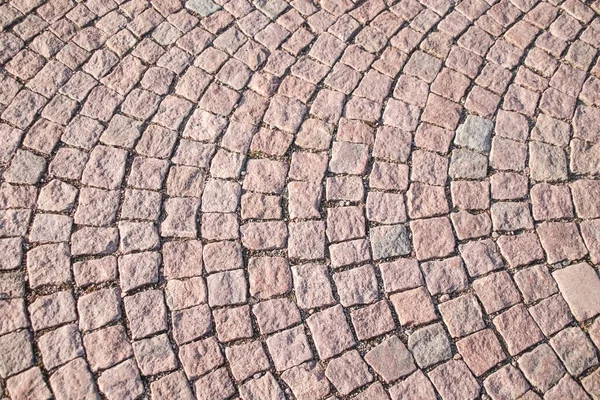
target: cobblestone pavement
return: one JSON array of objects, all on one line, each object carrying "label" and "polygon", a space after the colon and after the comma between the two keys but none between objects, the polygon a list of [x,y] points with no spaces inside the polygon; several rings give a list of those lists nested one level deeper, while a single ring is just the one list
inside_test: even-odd
[{"label": "cobblestone pavement", "polygon": [[535,399],[556,400],[600,399],[600,58],[600,1],[558,0],[365,0],[254,0],[86,0],[0,0],[0,397],[13,400],[80,399],[405,400]]}]

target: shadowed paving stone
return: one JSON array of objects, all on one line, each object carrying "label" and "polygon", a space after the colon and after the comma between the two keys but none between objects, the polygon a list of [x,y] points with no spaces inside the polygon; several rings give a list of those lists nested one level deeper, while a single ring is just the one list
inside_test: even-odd
[{"label": "shadowed paving stone", "polygon": [[405,225],[394,225],[390,226],[379,226],[371,229],[371,246],[374,259],[379,259],[402,255],[407,255],[410,251],[410,241],[408,232]]},{"label": "shadowed paving stone", "polygon": [[489,152],[491,145],[491,135],[493,128],[493,123],[489,120],[477,116],[469,115],[463,124],[458,127],[454,141],[455,146],[456,145],[465,147],[482,152]]},{"label": "shadowed paving stone", "polygon": [[440,323],[438,323],[418,329],[408,337],[408,348],[412,353],[417,364],[422,368],[426,368],[439,362],[449,359],[452,355],[449,339]]},{"label": "shadowed paving stone", "polygon": [[455,179],[481,179],[485,177],[487,173],[488,163],[487,158],[483,155],[467,149],[455,149],[453,151],[448,172],[450,176]]}]

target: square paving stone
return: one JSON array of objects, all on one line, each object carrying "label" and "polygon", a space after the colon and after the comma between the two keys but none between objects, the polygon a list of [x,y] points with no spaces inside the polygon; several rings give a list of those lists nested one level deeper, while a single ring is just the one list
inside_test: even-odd
[{"label": "square paving stone", "polygon": [[304,264],[292,266],[292,272],[297,306],[303,309],[309,309],[331,305],[335,304],[328,269],[325,265],[319,264]]},{"label": "square paving stone", "polygon": [[101,289],[82,296],[78,300],[77,307],[80,316],[79,321],[79,326],[82,331],[89,331],[104,326],[120,318],[121,316],[121,300],[117,289]]},{"label": "square paving stone", "polygon": [[468,286],[467,281],[467,276],[465,272],[462,260],[458,257],[454,257],[443,260],[437,261],[429,261],[421,264],[428,290],[432,295],[436,295],[444,293],[452,293],[463,290]]},{"label": "square paving stone", "polygon": [[390,300],[394,307],[396,313],[401,324],[408,327],[421,325],[438,319],[430,294],[423,286],[418,288],[397,293],[390,296]]},{"label": "square paving stone", "polygon": [[262,334],[269,334],[289,327],[300,322],[301,318],[300,313],[296,305],[290,300],[286,298],[279,298],[260,302],[252,307],[252,311],[257,321],[260,330]]},{"label": "square paving stone", "polygon": [[259,341],[253,341],[244,344],[228,347],[225,349],[227,359],[230,364],[233,377],[238,381],[242,381],[253,375],[266,370],[270,369],[270,364],[264,349],[263,344]]},{"label": "square paving stone", "polygon": [[429,377],[444,400],[472,399],[479,398],[480,386],[469,370],[466,364],[462,361],[451,360],[437,367],[429,373]]},{"label": "square paving stone", "polygon": [[44,365],[48,369],[52,369],[76,358],[84,355],[84,351],[79,331],[76,325],[70,324],[56,329],[41,336],[38,343],[41,351]]},{"label": "square paving stone", "polygon": [[544,343],[538,346],[531,351],[524,354],[519,358],[518,363],[519,368],[530,382],[541,390],[546,391],[551,387],[558,382],[561,377],[565,374],[565,370],[557,356],[549,345]]},{"label": "square paving stone", "polygon": [[176,397],[185,400],[193,400],[193,395],[183,371],[177,371],[160,378],[154,381],[150,384],[150,389],[152,396],[156,396],[158,398],[163,398]]},{"label": "square paving stone", "polygon": [[308,343],[307,337],[303,326],[298,326],[282,332],[274,334],[266,340],[266,343],[274,363],[275,367],[279,372],[301,364],[312,359],[313,355]]},{"label": "square paving stone", "polygon": [[215,327],[218,339],[222,342],[228,342],[240,339],[249,338],[253,336],[253,329],[250,314],[250,310],[249,306],[239,306],[241,307],[225,308],[213,310],[213,316],[215,323]]},{"label": "square paving stone", "polygon": [[139,396],[145,392],[138,368],[134,360],[130,359],[107,370],[101,375],[98,379],[98,386],[101,392],[105,394],[109,398],[123,398],[127,396]]},{"label": "square paving stone", "polygon": [[133,355],[132,347],[126,334],[125,329],[122,325],[114,325],[88,333],[83,337],[83,341],[91,371],[96,371],[109,368],[125,360]]},{"label": "square paving stone", "polygon": [[578,321],[584,321],[593,317],[600,313],[600,298],[590,294],[597,293],[600,288],[600,279],[592,267],[586,263],[579,263],[554,272],[552,275],[556,281],[559,289],[562,295],[568,304],[573,314]]},{"label": "square paving stone", "polygon": [[346,395],[358,388],[365,385],[373,380],[373,377],[369,371],[367,365],[356,350],[352,350],[339,357],[330,361],[326,369],[325,373],[328,378],[342,395]]},{"label": "square paving stone", "polygon": [[391,336],[368,352],[365,356],[366,362],[387,382],[391,382],[408,375],[415,371],[416,369],[412,356],[402,341],[396,336]]},{"label": "square paving stone", "polygon": [[387,333],[395,328],[394,322],[389,305],[384,300],[369,306],[354,310],[351,313],[351,318],[358,340],[366,340]]},{"label": "square paving stone", "polygon": [[506,356],[496,335],[491,329],[484,329],[457,341],[456,344],[459,352],[468,366],[475,376],[481,376],[504,360]]},{"label": "square paving stone", "polygon": [[342,272],[334,273],[333,278],[340,298],[340,302],[344,307],[348,307],[359,304],[368,304],[378,300],[378,292],[376,275],[373,267],[369,265],[355,268]]},{"label": "square paving stone", "polygon": [[32,366],[34,362],[34,356],[31,341],[32,341],[30,333],[26,330],[19,331],[0,336],[0,377],[5,378],[25,370]]},{"label": "square paving stone", "polygon": [[57,399],[82,398],[98,398],[99,394],[93,377],[88,369],[84,358],[78,358],[57,369],[50,377],[49,382]]},{"label": "square paving stone", "polygon": [[430,366],[451,358],[452,356],[452,351],[450,347],[450,341],[441,323],[436,323],[416,330],[408,337],[408,348],[412,353],[418,366],[422,368],[426,368]]},{"label": "square paving stone", "polygon": [[313,314],[306,320],[310,330],[317,350],[321,359],[326,359],[337,355],[349,348],[354,346],[355,342],[341,305],[337,305]]},{"label": "square paving stone", "polygon": [[139,339],[167,329],[167,312],[162,291],[158,290],[148,290],[125,297],[123,300],[125,311],[129,320],[129,325],[132,333],[131,334],[133,339]]},{"label": "square paving stone", "polygon": [[247,299],[247,283],[243,271],[244,270],[236,270],[228,271],[212,274],[207,277],[208,297],[208,301],[211,306],[233,305],[238,304],[245,303]]},{"label": "square paving stone", "polygon": [[493,319],[494,324],[506,343],[508,351],[512,356],[520,353],[529,347],[537,343],[543,339],[542,333],[537,325],[523,304],[518,304],[500,314]]},{"label": "square paving stone", "polygon": [[185,371],[187,376],[191,379],[195,379],[205,374],[215,368],[223,364],[224,358],[218,343],[214,337],[210,337],[206,339],[184,345],[179,348],[179,358]]},{"label": "square paving stone", "polygon": [[154,337],[133,342],[133,349],[136,360],[142,375],[154,375],[172,370],[176,368],[176,357],[170,344],[169,339],[165,333]]},{"label": "square paving stone", "polygon": [[389,392],[392,398],[412,398],[410,397],[419,398],[425,400],[433,400],[437,398],[436,395],[435,390],[431,382],[421,370],[417,370],[407,378],[391,387],[390,386]]},{"label": "square paving stone", "polygon": [[438,308],[447,327],[450,333],[454,337],[459,337],[467,335],[485,327],[482,311],[474,295],[465,295],[453,299],[443,303],[439,304]]},{"label": "square paving stone", "polygon": [[383,225],[371,228],[370,233],[371,246],[374,260],[376,260],[390,257],[406,255],[410,254],[410,240],[408,231],[405,225]]},{"label": "square paving stone", "polygon": [[593,344],[581,328],[577,327],[571,327],[563,330],[552,338],[549,343],[562,361],[566,368],[572,376],[578,376],[587,369],[598,364],[598,356]]},{"label": "square paving stone", "polygon": [[413,236],[413,243],[418,260],[425,260],[433,258],[441,258],[449,255],[454,251],[455,245],[455,241],[451,226],[450,221],[447,217],[440,217],[428,219],[411,221],[410,226]]},{"label": "square paving stone", "polygon": [[477,296],[482,303],[487,313],[491,314],[504,309],[519,302],[521,298],[517,289],[509,274],[505,271],[499,271],[478,279],[473,283],[473,287]]},{"label": "square paving stone", "polygon": [[484,386],[492,398],[517,398],[527,392],[530,387],[528,383],[521,372],[512,365],[506,365],[486,378],[484,382]]}]

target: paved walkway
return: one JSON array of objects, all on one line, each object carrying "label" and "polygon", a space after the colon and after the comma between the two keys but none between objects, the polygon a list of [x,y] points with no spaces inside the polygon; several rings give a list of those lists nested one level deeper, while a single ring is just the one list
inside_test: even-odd
[{"label": "paved walkway", "polygon": [[600,59],[600,1],[560,0],[365,0],[254,0],[87,0],[0,0],[0,398],[19,400],[69,399],[332,400],[600,399]]}]

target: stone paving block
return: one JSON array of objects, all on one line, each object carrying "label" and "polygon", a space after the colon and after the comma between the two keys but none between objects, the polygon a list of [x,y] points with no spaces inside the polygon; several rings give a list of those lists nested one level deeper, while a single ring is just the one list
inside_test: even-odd
[{"label": "stone paving block", "polygon": [[465,295],[440,304],[438,308],[447,327],[450,333],[454,337],[460,337],[474,332],[485,327],[485,324],[483,320],[481,308],[477,302],[475,297],[471,295]]},{"label": "stone paving block", "polygon": [[542,333],[526,308],[522,304],[518,304],[503,312],[493,319],[494,324],[506,343],[508,351],[512,355],[516,355],[534,344],[538,343],[543,337]]},{"label": "stone paving block", "polygon": [[390,300],[393,305],[399,320],[402,325],[406,326],[421,325],[438,319],[432,300],[430,295],[424,287],[418,287],[418,288],[405,291],[391,295]]},{"label": "stone paving block", "polygon": [[153,396],[160,398],[163,398],[171,396],[176,396],[182,399],[189,400],[193,398],[192,392],[182,371],[178,371],[167,375],[155,381],[150,384],[150,390]]},{"label": "stone paving block", "polygon": [[111,325],[111,326],[85,334],[83,337],[83,342],[87,355],[90,367],[92,371],[106,369],[117,364],[134,355],[133,351],[126,334],[124,327],[121,325]]},{"label": "stone paving block", "polygon": [[452,354],[450,347],[450,342],[448,337],[443,328],[441,323],[437,323],[419,329],[412,333],[408,339],[408,348],[412,353],[418,366],[422,368],[426,368],[430,366],[451,358]]},{"label": "stone paving block", "polygon": [[523,395],[530,387],[529,385],[520,371],[511,365],[508,365],[501,368],[497,371],[488,376],[484,382],[484,386],[489,394],[492,398],[515,397]]},{"label": "stone paving block", "polygon": [[429,377],[438,391],[444,399],[474,399],[479,396],[480,386],[468,369],[465,363],[462,361],[451,360],[437,367],[429,373]]},{"label": "stone paving block", "polygon": [[367,369],[367,365],[356,350],[352,350],[339,357],[330,361],[325,372],[326,375],[340,393],[344,395],[351,393],[354,390],[372,381],[373,377]]},{"label": "stone paving block", "polygon": [[598,358],[596,350],[592,343],[582,330],[578,327],[567,328],[560,332],[551,339],[549,343],[562,361],[569,373],[575,377],[579,376],[582,372],[589,368],[598,364]]},{"label": "stone paving block", "polygon": [[[447,0],[354,1],[204,0],[134,2],[6,0],[0,6],[0,124],[0,254],[0,393],[11,398],[103,398],[260,399],[352,397],[361,400],[408,398],[465,400],[471,398],[573,399],[598,396],[598,377],[591,342],[599,343],[595,264],[600,260],[600,209],[598,205],[600,76],[597,2],[465,1],[457,5]],[[238,373],[256,359],[259,368]],[[385,346],[399,350],[393,360]]]},{"label": "stone paving block", "polygon": [[[56,370],[50,377],[49,382],[52,389],[57,399],[80,398],[99,398],[98,390],[93,378],[88,369],[84,358],[78,358]],[[140,390],[140,385],[137,389]],[[139,385],[142,383],[138,381]]]},{"label": "stone paving block", "polygon": [[341,306],[337,305],[314,314],[307,318],[307,323],[310,329],[316,347],[319,355],[322,359],[330,358],[339,354],[345,350],[355,345],[355,342],[347,322]]},{"label": "stone paving block", "polygon": [[564,375],[565,370],[558,358],[551,348],[546,344],[542,344],[530,351],[526,353],[519,359],[518,364],[519,368],[531,383],[543,391],[547,391],[552,386]]}]

